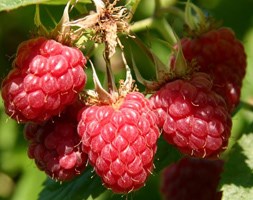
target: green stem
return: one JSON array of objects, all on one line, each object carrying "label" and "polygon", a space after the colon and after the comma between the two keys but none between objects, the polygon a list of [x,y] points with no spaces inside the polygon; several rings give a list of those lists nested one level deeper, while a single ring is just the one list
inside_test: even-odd
[{"label": "green stem", "polygon": [[111,64],[108,51],[107,50],[108,48],[106,43],[106,49],[104,53],[104,57],[106,64],[106,70],[107,86],[108,92],[111,94],[115,94],[113,93],[117,92],[117,88],[115,82],[114,76],[112,71]]},{"label": "green stem", "polygon": [[130,22],[132,18],[141,0],[128,0],[125,6],[128,10],[129,9],[132,14],[130,18],[129,19]]},{"label": "green stem", "polygon": [[147,29],[155,29],[160,32],[160,33],[164,38],[166,41],[173,45],[177,43],[177,39],[174,32],[173,31],[172,27],[169,25],[165,18],[155,19],[157,18],[150,17],[136,22],[132,25],[131,25],[130,29],[132,32],[136,32],[141,31]]},{"label": "green stem", "polygon": [[173,46],[177,44],[179,48],[178,47],[178,51],[176,55],[176,61],[174,70],[175,76],[179,77],[183,77],[184,76],[188,73],[189,69],[189,66],[188,66],[184,57],[180,43],[180,39],[177,36],[173,29],[167,21],[166,18],[161,18],[156,24],[155,22],[156,28],[163,36],[167,42]]},{"label": "green stem", "polygon": [[154,23],[155,28],[159,31],[164,38],[168,43],[172,44],[172,45],[177,43],[177,39],[175,34],[172,28],[165,18],[160,18],[162,19],[156,19]]},{"label": "green stem", "polygon": [[238,107],[237,108],[235,112],[234,110],[233,116],[241,109],[243,109],[253,112],[253,105],[247,102],[241,101]]},{"label": "green stem", "polygon": [[155,0],[155,7],[154,16],[159,17],[161,16],[161,13],[159,12],[161,8],[161,0]]},{"label": "green stem", "polygon": [[38,29],[38,33],[39,35],[48,36],[49,34],[49,33],[46,28],[42,23],[40,17],[40,15],[39,4],[36,4],[35,16],[34,17],[34,22]]},{"label": "green stem", "polygon": [[132,32],[136,32],[143,31],[143,30],[153,28],[154,22],[154,18],[150,17],[151,18],[147,18],[136,22],[132,25],[131,25],[130,29]]},{"label": "green stem", "polygon": [[183,20],[185,19],[185,15],[184,11],[183,11],[180,9],[174,6],[169,6],[171,7],[164,7],[159,10],[160,13],[164,14],[169,13],[179,17],[179,18]]}]

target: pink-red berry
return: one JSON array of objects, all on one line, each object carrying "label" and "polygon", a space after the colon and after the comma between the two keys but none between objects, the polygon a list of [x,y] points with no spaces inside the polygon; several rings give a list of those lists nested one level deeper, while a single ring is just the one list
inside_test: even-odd
[{"label": "pink-red berry", "polygon": [[72,117],[76,107],[71,105],[69,109],[63,112],[61,117],[55,117],[51,120],[48,121],[41,124],[37,124],[30,122],[27,123],[24,130],[25,137],[29,142],[28,154],[29,158],[34,159],[37,166],[40,170],[45,171],[45,173],[53,179],[60,181],[65,181],[70,180],[79,175],[86,167],[88,158],[87,154],[82,151],[81,147],[80,138],[77,132],[77,121],[76,116]]},{"label": "pink-red berry", "polygon": [[219,155],[227,146],[228,141],[231,129],[231,117],[227,109],[226,104],[223,98],[212,90],[212,82],[209,75],[199,72],[198,73],[194,73],[190,79],[179,79],[169,82],[160,88],[157,92],[152,95],[150,99],[153,109],[158,117],[158,126],[162,129],[165,140],[177,147],[182,152],[186,154],[198,157],[210,157]]},{"label": "pink-red berry", "polygon": [[221,176],[223,169],[224,162],[221,160],[213,160],[190,158],[186,157],[175,163],[170,165],[164,169],[161,175],[161,193],[165,200],[221,200],[222,196],[222,192],[218,190],[218,186]]},{"label": "pink-red berry", "polygon": [[[245,75],[246,69],[246,56],[244,48],[242,44],[236,37],[234,33],[231,29],[227,28],[221,28],[216,30],[212,30],[194,38],[185,38],[181,39],[181,44],[184,56],[188,62],[195,62],[199,71],[207,73],[211,76],[214,82],[214,90],[220,94],[226,101],[228,105],[230,112],[234,110],[239,103],[242,84],[243,79]],[[174,57],[172,57],[172,65],[174,62]]]},{"label": "pink-red berry", "polygon": [[83,151],[88,154],[90,163],[101,178],[105,186],[116,193],[127,193],[131,191],[136,190],[143,186],[153,168],[153,161],[157,146],[157,140],[159,136],[159,131],[156,125],[156,117],[151,110],[149,102],[141,93],[135,92],[131,92],[112,105],[96,105],[89,107],[83,111],[78,127],[78,132],[82,139]]},{"label": "pink-red berry", "polygon": [[54,40],[41,37],[37,38],[31,39],[20,44],[17,53],[16,58],[13,63],[13,68],[3,82],[1,91],[5,106],[5,110],[8,115],[20,122],[25,122],[29,121],[38,122],[42,122],[58,114],[68,105],[72,104],[77,98],[78,94],[83,88],[86,82],[86,75],[83,69],[86,62],[86,60],[81,51],[76,48],[66,46]]}]

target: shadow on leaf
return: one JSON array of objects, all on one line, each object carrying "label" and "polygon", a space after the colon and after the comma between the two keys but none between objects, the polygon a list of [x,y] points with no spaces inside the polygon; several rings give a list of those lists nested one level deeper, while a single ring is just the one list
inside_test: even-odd
[{"label": "shadow on leaf", "polygon": [[99,196],[99,195],[105,191],[105,189],[102,185],[101,181],[99,177],[95,175],[90,166],[88,166],[84,173],[75,179],[69,182],[62,183],[56,182],[50,179],[47,179],[44,184],[45,186],[42,192],[40,193],[39,200],[46,200],[50,199],[57,200],[71,200],[69,199],[77,200],[88,199],[91,195],[92,199],[94,199]]}]

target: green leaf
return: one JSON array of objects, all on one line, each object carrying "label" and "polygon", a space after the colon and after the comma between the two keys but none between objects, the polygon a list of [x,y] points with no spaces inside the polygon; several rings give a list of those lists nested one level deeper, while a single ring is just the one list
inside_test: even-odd
[{"label": "green leaf", "polygon": [[[67,4],[68,0],[1,0],[0,3],[0,11],[8,11],[14,9],[16,9],[22,6],[26,6],[34,4],[40,4],[57,5],[63,5]],[[92,1],[90,0],[79,0],[79,2],[85,3],[89,3]]]},{"label": "green leaf", "polygon": [[93,172],[90,166],[86,168],[86,169],[83,173],[83,174],[79,176],[75,179],[70,182],[66,182],[62,183],[56,182],[51,179],[46,180],[45,184],[44,182],[45,187],[40,194],[39,199],[40,200],[67,200],[71,199],[76,200],[88,199],[90,197],[93,199],[97,198],[97,197],[105,191],[105,189],[102,185],[100,178]]},{"label": "green leaf", "polygon": [[223,200],[247,200],[252,199],[253,195],[253,145],[252,147],[253,139],[253,134],[252,132],[248,134],[244,134],[238,142],[234,146],[231,153],[229,158],[225,165],[221,183],[222,186],[221,189],[223,192]]}]

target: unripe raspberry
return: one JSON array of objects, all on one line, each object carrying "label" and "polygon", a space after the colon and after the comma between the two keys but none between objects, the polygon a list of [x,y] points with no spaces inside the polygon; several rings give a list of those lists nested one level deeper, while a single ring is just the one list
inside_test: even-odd
[{"label": "unripe raspberry", "polygon": [[75,48],[66,46],[53,40],[47,39],[43,37],[39,37],[21,43],[18,49],[16,58],[13,63],[13,68],[6,78],[4,80],[2,86],[2,96],[4,101],[6,113],[13,118],[20,122],[25,122],[30,121],[37,122],[41,122],[45,121],[53,116],[57,115],[68,105],[72,104],[77,98],[78,94],[83,88],[86,82],[86,75],[84,72],[83,68],[86,63],[86,60],[81,51]]},{"label": "unripe raspberry", "polygon": [[212,160],[191,158],[185,157],[178,162],[171,165],[164,169],[161,175],[161,193],[165,200],[221,200],[222,196],[222,192],[217,191],[220,178],[223,168],[224,162],[221,160]]},{"label": "unripe raspberry", "polygon": [[[43,123],[44,124],[37,124],[30,122],[26,124],[24,131],[25,137],[29,142],[28,154],[29,158],[34,159],[37,166],[40,170],[45,171],[46,174],[52,178],[58,181],[65,181],[70,180],[82,173],[86,167],[88,156],[81,149],[80,137],[77,133],[77,123],[76,114],[73,119],[73,109],[72,114],[65,110],[61,117],[55,117],[51,120]],[[70,110],[73,106],[70,106]]]},{"label": "unripe raspberry", "polygon": [[[204,72],[210,74],[214,82],[214,90],[220,94],[227,101],[228,106],[231,113],[239,103],[242,84],[243,79],[245,75],[246,69],[246,56],[244,48],[241,42],[236,38],[234,33],[231,29],[225,28],[221,28],[216,30],[212,30],[201,35],[195,38],[185,38],[181,39],[181,44],[184,56],[188,62],[194,61],[197,66],[199,71]],[[172,67],[174,64],[174,55],[171,61]]]},{"label": "unripe raspberry", "polygon": [[156,125],[156,117],[151,110],[149,102],[141,93],[135,92],[130,92],[124,97],[120,98],[117,102],[112,105],[104,105],[92,106],[83,111],[81,119],[78,126],[78,132],[82,139],[83,151],[87,153],[89,157],[89,161],[99,176],[101,176],[103,182],[106,187],[112,189],[113,192],[118,193],[127,193],[138,189],[144,185],[146,180],[153,169],[153,161],[157,146],[157,140],[159,136],[159,131]]},{"label": "unripe raspberry", "polygon": [[156,93],[152,95],[150,99],[153,109],[158,117],[158,124],[160,128],[162,128],[165,140],[177,147],[182,152],[186,154],[198,157],[210,157],[219,155],[226,148],[230,134],[231,128],[231,117],[227,109],[226,104],[223,98],[212,90],[212,82],[210,78],[207,74],[198,72],[192,75],[191,79],[178,79],[168,83],[162,87]]}]

